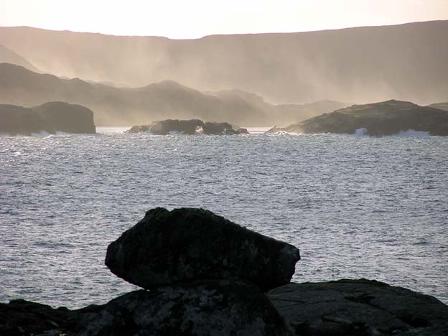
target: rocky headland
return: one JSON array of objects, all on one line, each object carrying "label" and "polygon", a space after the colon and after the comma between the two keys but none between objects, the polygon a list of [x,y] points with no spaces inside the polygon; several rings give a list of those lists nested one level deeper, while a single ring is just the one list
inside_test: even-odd
[{"label": "rocky headland", "polygon": [[412,131],[425,132],[431,135],[440,136],[448,136],[448,112],[441,109],[428,106],[420,106],[410,102],[393,100],[383,102],[360,105],[355,105],[337,110],[331,113],[327,113],[284,128],[275,128],[269,131],[271,133],[279,132],[298,133],[317,133],[362,134],[374,136],[383,136],[399,134],[402,132]]},{"label": "rocky headland", "polygon": [[170,211],[158,207],[147,212],[144,218],[108,246],[105,263],[112,272],[127,281],[145,288],[122,295],[103,305],[93,305],[77,310],[52,307],[23,300],[14,300],[6,304],[0,304],[0,335],[109,335],[113,336],[140,335],[234,335],[370,336],[403,335],[441,336],[448,334],[448,307],[435,298],[405,289],[370,280],[345,280],[316,283],[289,283],[300,256],[299,250],[294,246],[256,233],[203,209],[183,208]]},{"label": "rocky headland", "polygon": [[50,102],[30,108],[14,105],[0,104],[0,133],[4,133],[12,135],[29,135],[44,132],[53,134],[57,132],[74,133],[83,133],[92,134],[96,132],[92,111],[84,106],[62,102]]},{"label": "rocky headland", "polygon": [[167,120],[157,121],[149,125],[133,126],[126,133],[148,133],[156,135],[179,134],[192,135],[196,134],[217,135],[225,135],[248,134],[247,129],[239,128],[234,129],[232,125],[226,122],[207,122],[197,119],[184,120],[168,119]]}]

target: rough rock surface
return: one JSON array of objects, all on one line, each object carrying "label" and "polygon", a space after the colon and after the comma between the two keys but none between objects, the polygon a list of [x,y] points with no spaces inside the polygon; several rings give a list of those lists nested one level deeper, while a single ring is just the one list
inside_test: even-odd
[{"label": "rough rock surface", "polygon": [[[398,287],[394,287],[380,282],[361,279],[316,283],[292,283],[272,290],[268,295],[272,305],[263,294],[254,287],[246,284],[228,281],[208,281],[165,287],[150,291],[140,290],[123,295],[104,305],[87,307],[79,310],[55,309],[45,305],[19,300],[12,301],[8,304],[0,304],[0,336],[30,335],[82,335],[86,336],[107,335],[250,335],[288,335],[287,328],[295,335],[312,336],[448,336],[448,307],[435,298]],[[279,315],[287,322],[286,327]]]},{"label": "rough rock surface", "polygon": [[393,100],[383,102],[360,105],[355,105],[308,119],[298,124],[289,126],[283,129],[276,129],[276,131],[281,131],[303,133],[337,133],[354,134],[358,130],[362,130],[367,134],[373,136],[384,136],[398,134],[401,132],[411,131],[427,132],[431,135],[442,136],[448,136],[448,111],[426,106],[420,106],[409,102]]},{"label": "rough rock surface", "polygon": [[244,228],[206,210],[191,208],[182,208],[169,211],[163,208],[157,208],[148,211],[143,219],[133,227],[125,232],[115,241],[108,246],[105,263],[113,273],[129,282],[148,289],[160,286],[204,279],[230,279],[247,281],[257,285],[265,291],[288,283],[294,273],[296,262],[300,259],[299,250],[292,245],[272,239]]},{"label": "rough rock surface", "polygon": [[80,310],[79,331],[80,336],[108,335],[113,336],[140,335],[169,336],[173,335],[222,336],[233,335],[246,336],[267,335],[271,336],[290,335],[287,326],[265,295],[252,286],[228,281],[208,281],[200,283],[159,288],[151,291],[142,290],[129,293],[115,299],[103,306],[92,306]]},{"label": "rough rock surface", "polygon": [[448,307],[433,297],[417,293],[403,288],[390,286],[384,283],[362,279],[360,280],[343,280],[332,282],[291,284],[271,290],[268,295],[272,302],[294,331],[296,335],[307,336],[382,336],[391,335],[404,336],[419,335],[444,336],[448,335]]},{"label": "rough rock surface", "polygon": [[77,323],[76,314],[65,308],[54,309],[49,306],[23,300],[14,300],[7,304],[0,303],[0,335],[4,336],[35,335],[74,335],[71,331],[75,330]]},{"label": "rough rock surface", "polygon": [[93,119],[93,112],[89,109],[83,106],[61,102],[51,102],[31,108],[29,108],[13,105],[0,105],[0,133],[5,133],[13,135],[21,134],[28,135],[35,133],[44,132],[53,133],[57,132],[76,133],[95,133],[96,131]]},{"label": "rough rock surface", "polygon": [[234,129],[231,124],[224,122],[225,123],[211,122],[204,122],[198,119],[185,120],[167,119],[168,120],[158,121],[150,125],[134,126],[126,132],[131,133],[135,133],[148,132],[157,135],[166,135],[172,133],[177,133],[189,135],[197,134],[218,135],[223,135],[246,134],[249,132],[244,128]]},{"label": "rough rock surface", "polygon": [[36,335],[57,336],[61,335],[72,336],[129,336],[133,335],[160,336],[182,335],[201,336],[225,336],[229,335],[250,336],[281,336],[292,335],[284,320],[264,294],[251,285],[227,281],[205,281],[199,283],[165,287],[150,291],[143,290],[131,292],[116,298],[104,305],[94,305],[72,311],[64,308],[54,309],[48,306],[22,300],[12,301],[8,304],[0,304],[0,336]]}]

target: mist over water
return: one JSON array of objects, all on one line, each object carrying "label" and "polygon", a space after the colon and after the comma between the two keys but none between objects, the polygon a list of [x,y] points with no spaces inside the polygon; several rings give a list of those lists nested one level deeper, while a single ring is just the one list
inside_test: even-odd
[{"label": "mist over water", "polygon": [[448,303],[448,282],[446,275],[448,260],[447,234],[448,200],[448,139],[440,137],[390,137],[378,138],[330,135],[272,136],[260,135],[238,136],[162,136],[114,134],[107,132],[96,136],[62,135],[43,137],[0,137],[0,301],[22,298],[58,306],[79,307],[93,303],[103,303],[134,287],[112,275],[103,264],[107,245],[143,217],[146,210],[155,207],[204,207],[253,230],[291,243],[301,248],[302,260],[297,264],[294,282],[366,277],[406,287],[432,295]]},{"label": "mist over water", "polygon": [[392,99],[409,100],[421,104],[429,104],[447,100],[448,48],[447,38],[448,21],[435,21],[392,26],[365,27],[337,30],[276,34],[222,35],[208,36],[199,39],[173,40],[161,37],[119,36],[45,30],[22,27],[0,27],[0,43],[21,55],[44,73],[50,73],[61,77],[78,78],[128,87],[142,87],[154,82],[173,80],[189,87],[204,91],[217,91],[229,89],[239,89],[258,94],[273,103],[306,103],[326,99],[349,103],[360,103]]}]

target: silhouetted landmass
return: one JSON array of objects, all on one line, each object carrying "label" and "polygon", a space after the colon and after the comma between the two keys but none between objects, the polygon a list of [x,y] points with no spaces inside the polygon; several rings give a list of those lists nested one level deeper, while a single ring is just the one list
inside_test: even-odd
[{"label": "silhouetted landmass", "polygon": [[188,135],[198,134],[217,135],[225,135],[248,134],[247,129],[241,128],[234,129],[232,125],[226,122],[204,122],[198,119],[184,120],[177,120],[169,119],[168,120],[158,121],[149,125],[134,126],[126,132],[129,133],[150,133],[156,135],[165,135],[173,133],[176,133]]},{"label": "silhouetted landmass", "polygon": [[140,88],[121,88],[100,84],[91,83],[78,79],[63,79],[52,75],[36,73],[15,65],[4,63],[0,65],[0,102],[10,104],[29,106],[40,104],[49,101],[63,101],[83,105],[95,111],[95,121],[97,125],[115,125],[124,126],[147,123],[151,121],[160,120],[169,118],[180,119],[198,118],[206,121],[223,120],[239,125],[264,126],[281,123],[285,124],[302,120],[310,113],[316,115],[333,110],[332,106],[340,107],[340,103],[296,105],[288,105],[288,111],[284,113],[284,107],[270,104],[266,102],[260,97],[239,91],[229,91],[225,93],[204,93],[181,85],[172,81],[165,81],[148,85]]},{"label": "silhouetted landmass", "polygon": [[129,37],[47,30],[20,27],[10,28],[0,28],[0,43],[16,51],[45,72],[72,78],[109,82],[135,87],[170,79],[201,90],[215,91],[234,88],[256,93],[275,103],[295,103],[328,99],[345,102],[380,101],[395,98],[426,104],[447,99],[448,79],[448,21],[432,21],[389,26],[352,28],[346,29],[296,33],[278,33],[207,36],[199,39],[183,40],[172,40],[161,37]]},{"label": "silhouetted landmass", "polygon": [[431,107],[421,106],[408,102],[393,100],[388,101],[362,105],[355,105],[309,119],[297,124],[281,129],[270,130],[269,132],[277,131],[281,131],[301,133],[343,133],[352,134],[356,132],[376,136],[392,135],[411,130],[416,131],[427,132],[432,135],[448,136],[448,112]]},{"label": "silhouetted landmass", "polygon": [[431,107],[443,110],[448,111],[448,102],[442,102],[440,103],[436,103],[429,105]]},{"label": "silhouetted landmass", "polygon": [[0,63],[9,63],[19,65],[33,71],[37,71],[37,69],[24,58],[13,51],[7,48],[2,45],[0,45]]},{"label": "silhouetted landmass", "polygon": [[170,210],[155,208],[147,212],[144,218],[109,245],[105,262],[112,272],[125,280],[151,290],[136,290],[120,296],[105,304],[89,306],[78,310],[54,309],[48,306],[22,300],[14,300],[7,304],[0,303],[0,335],[7,335],[128,336],[135,335],[168,336],[175,335],[254,336],[321,336],[325,335],[364,336],[446,336],[448,332],[448,307],[433,297],[383,283],[364,279],[311,283],[290,283],[295,264],[300,258],[298,248],[251,231],[205,209],[185,208]]},{"label": "silhouetted landmass", "polygon": [[0,133],[4,133],[12,135],[30,135],[34,133],[46,132],[51,133],[61,132],[72,133],[95,133],[96,130],[93,118],[93,112],[89,109],[83,106],[79,105],[70,104],[62,102],[49,102],[42,105],[30,108],[12,105],[0,104]]}]

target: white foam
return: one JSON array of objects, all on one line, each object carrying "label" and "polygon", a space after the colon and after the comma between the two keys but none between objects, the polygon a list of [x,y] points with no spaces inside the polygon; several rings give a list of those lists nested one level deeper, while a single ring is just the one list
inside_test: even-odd
[{"label": "white foam", "polygon": [[245,126],[242,128],[246,128],[248,130],[249,134],[263,134],[269,130],[273,128],[271,127],[245,127]]},{"label": "white foam", "polygon": [[406,137],[429,137],[430,135],[430,133],[426,131],[418,131],[411,129],[409,129],[405,131],[401,131],[395,136]]},{"label": "white foam", "polygon": [[368,136],[368,130],[365,128],[359,128],[355,130],[354,135],[357,136]]},{"label": "white foam", "polygon": [[[419,137],[417,138],[425,137],[429,137],[431,133],[424,131],[417,131],[412,129],[408,129],[408,130],[399,132],[389,136],[404,137]],[[368,131],[368,129],[364,128],[360,128],[356,129],[353,135],[358,136],[369,136]]]},{"label": "white foam", "polygon": [[96,127],[96,132],[99,134],[122,134],[126,131],[130,129],[132,127],[128,126],[130,127]]},{"label": "white foam", "polygon": [[39,132],[31,133],[31,136],[42,137],[47,137],[51,134],[50,133],[45,131],[43,131]]}]

